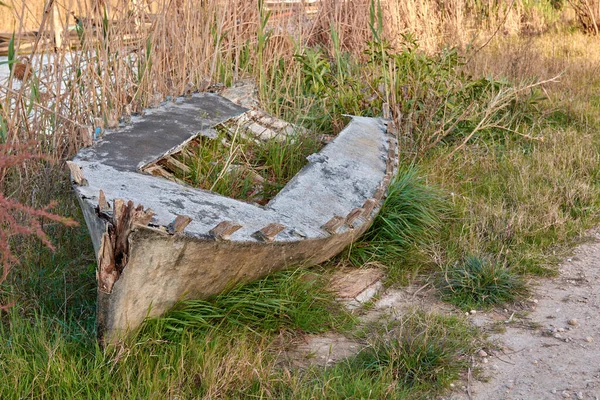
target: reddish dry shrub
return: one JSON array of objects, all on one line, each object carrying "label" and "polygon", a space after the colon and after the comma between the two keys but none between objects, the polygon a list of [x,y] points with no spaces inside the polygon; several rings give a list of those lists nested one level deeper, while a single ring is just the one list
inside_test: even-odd
[{"label": "reddish dry shrub", "polygon": [[[54,247],[42,227],[42,220],[52,221],[67,226],[74,226],[78,224],[74,220],[49,212],[55,205],[54,201],[42,208],[37,208],[25,205],[14,199],[8,197],[0,190],[0,264],[3,268],[0,277],[0,285],[6,280],[12,267],[19,263],[18,259],[11,250],[11,240],[18,236],[28,237],[32,236],[37,238],[49,249],[54,250]],[[10,168],[21,168],[25,166],[27,161],[48,159],[47,157],[35,151],[34,143],[29,143],[25,145],[16,145],[0,144],[0,189],[3,188],[3,182]],[[10,305],[0,305],[0,310],[6,310]]]}]

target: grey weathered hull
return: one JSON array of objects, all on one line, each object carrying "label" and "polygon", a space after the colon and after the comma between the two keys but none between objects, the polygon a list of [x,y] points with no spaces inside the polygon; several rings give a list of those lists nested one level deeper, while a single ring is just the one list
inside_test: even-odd
[{"label": "grey weathered hull", "polygon": [[[264,207],[239,201],[138,172],[140,168],[178,147],[184,142],[223,121],[246,111],[215,95],[205,94],[180,102],[180,108],[169,106],[155,111],[122,130],[108,134],[92,147],[82,150],[74,160],[75,185],[94,246],[99,257],[98,335],[108,342],[115,342],[128,331],[139,326],[146,317],[159,316],[182,299],[202,299],[221,292],[240,282],[248,282],[284,268],[313,265],[331,258],[366,231],[378,211],[388,185],[393,176],[396,159],[394,139],[387,134],[385,122],[379,119],[355,117],[335,139],[320,152],[309,157],[309,162],[279,194]],[[173,136],[169,138],[169,111],[176,110],[178,128]],[[143,207],[128,207],[121,199]],[[84,181],[78,177],[80,166]]]}]

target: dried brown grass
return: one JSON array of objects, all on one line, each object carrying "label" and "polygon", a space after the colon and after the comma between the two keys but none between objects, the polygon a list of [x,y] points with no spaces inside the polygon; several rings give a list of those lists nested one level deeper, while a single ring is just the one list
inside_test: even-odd
[{"label": "dried brown grass", "polygon": [[[230,82],[249,74],[264,79],[266,71],[281,60],[287,62],[307,45],[319,44],[332,49],[332,28],[338,33],[342,48],[360,57],[367,41],[373,38],[370,23],[371,0],[321,1],[315,14],[308,17],[302,4],[285,13],[273,14],[266,29],[261,28],[268,10],[259,11],[259,0],[204,2],[189,0],[150,0],[134,6],[115,0],[106,4],[106,15],[102,8],[94,8],[89,0],[58,0],[46,2],[48,13],[44,14],[39,1],[12,0],[9,13],[3,10],[4,24],[8,19],[17,36],[17,51],[21,45],[20,34],[36,23],[39,31],[28,68],[16,67],[16,77],[31,73],[35,78],[19,84],[13,80],[0,84],[1,117],[7,125],[6,140],[17,143],[37,139],[58,159],[65,158],[90,141],[90,130],[115,126],[121,118],[155,105],[167,97],[205,89],[213,82]],[[423,51],[432,51],[447,43],[462,44],[476,40],[475,27],[483,32],[512,24],[522,19],[523,10],[519,2],[484,5],[473,0],[455,0],[448,2],[433,0],[388,1],[381,1],[384,37],[393,46],[399,44],[404,33],[414,32]],[[43,43],[53,43],[56,28],[66,29],[73,23],[72,14],[87,17],[81,20],[79,39],[63,41],[62,46],[51,52]],[[490,16],[483,22],[478,15],[485,10]],[[51,18],[55,11],[59,18]],[[78,51],[70,51],[73,44]]]}]

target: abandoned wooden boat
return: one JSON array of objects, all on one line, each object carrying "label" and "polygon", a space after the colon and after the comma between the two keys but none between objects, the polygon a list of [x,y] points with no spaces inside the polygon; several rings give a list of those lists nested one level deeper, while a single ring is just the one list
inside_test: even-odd
[{"label": "abandoned wooden boat", "polygon": [[258,279],[276,270],[320,263],[337,254],[367,230],[377,212],[395,171],[397,162],[395,138],[387,133],[387,122],[377,118],[354,117],[342,132],[319,152],[308,157],[309,163],[265,206],[240,201],[142,172],[146,166],[175,151],[197,135],[210,135],[216,125],[244,115],[250,111],[215,94],[203,93],[180,99],[147,112],[128,125],[108,133],[90,147],[82,149],[69,165],[74,185],[98,258],[98,301],[97,324],[99,338],[106,343],[115,343],[128,331],[139,326],[146,317],[159,316],[180,300],[206,298],[229,288],[234,284]]}]

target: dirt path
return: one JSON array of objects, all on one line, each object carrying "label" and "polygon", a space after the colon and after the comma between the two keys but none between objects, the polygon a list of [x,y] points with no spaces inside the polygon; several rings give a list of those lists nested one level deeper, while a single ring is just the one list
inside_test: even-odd
[{"label": "dirt path", "polygon": [[487,357],[478,356],[477,364],[481,367],[483,376],[487,382],[474,379],[457,393],[451,395],[448,399],[483,399],[487,400],[522,399],[600,399],[600,229],[590,233],[593,240],[578,247],[571,258],[566,259],[559,268],[560,274],[556,279],[540,280],[533,292],[528,313],[523,310],[506,310],[502,313],[493,312],[472,315],[473,322],[485,329],[497,331],[499,325],[505,325],[505,332],[491,335],[491,339],[498,345],[498,349],[489,349]]}]

